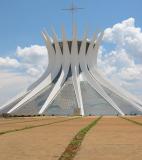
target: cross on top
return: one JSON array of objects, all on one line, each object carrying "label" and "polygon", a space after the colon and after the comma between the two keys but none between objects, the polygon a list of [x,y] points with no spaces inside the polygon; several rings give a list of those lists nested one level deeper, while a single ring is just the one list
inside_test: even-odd
[{"label": "cross on top", "polygon": [[72,12],[71,13],[72,17],[72,27],[73,29],[74,17],[74,13],[79,10],[83,9],[85,8],[76,7],[73,2],[73,0],[72,1],[72,3],[70,7],[69,8],[65,8],[61,10]]}]

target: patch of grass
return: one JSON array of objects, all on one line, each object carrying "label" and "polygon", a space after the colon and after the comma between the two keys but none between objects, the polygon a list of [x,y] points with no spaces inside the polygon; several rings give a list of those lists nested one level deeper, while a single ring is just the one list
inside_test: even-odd
[{"label": "patch of grass", "polygon": [[1,132],[0,131],[0,135],[3,135],[8,133],[20,131],[34,128],[41,127],[54,124],[61,123],[67,121],[74,120],[82,117],[76,117],[74,118],[73,118],[62,120],[49,123],[38,125],[28,126],[18,129],[9,130]]},{"label": "patch of grass", "polygon": [[97,122],[102,118],[100,117],[98,118],[85,127],[79,131],[71,141],[70,143],[65,150],[59,159],[60,160],[72,160],[75,156],[78,151],[85,136],[90,129],[97,124]]},{"label": "patch of grass", "polygon": [[142,123],[136,121],[125,117],[121,117],[121,118],[131,122],[135,124],[140,125],[142,126]]}]

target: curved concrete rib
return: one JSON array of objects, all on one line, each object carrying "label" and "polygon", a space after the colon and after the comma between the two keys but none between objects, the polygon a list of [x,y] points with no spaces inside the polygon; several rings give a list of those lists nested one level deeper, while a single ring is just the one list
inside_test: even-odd
[{"label": "curved concrete rib", "polygon": [[42,107],[39,112],[39,114],[42,114],[48,107],[54,99],[57,94],[61,89],[67,76],[69,70],[70,62],[70,56],[68,44],[66,38],[65,32],[63,28],[62,30],[63,44],[63,62],[62,66],[63,65],[61,74],[55,85],[53,89],[49,95],[47,99]]},{"label": "curved concrete rib", "polygon": [[82,98],[80,86],[79,71],[78,56],[78,52],[77,39],[76,34],[77,36],[76,29],[74,26],[73,35],[72,47],[71,52],[71,60],[72,64],[71,62],[72,77],[73,84],[74,88],[77,101],[78,106],[80,109],[80,113],[83,117],[84,115],[84,111]]},{"label": "curved concrete rib", "polygon": [[20,108],[29,101],[31,101],[34,97],[40,95],[38,94],[42,93],[42,92],[46,87],[47,89],[47,85],[45,85],[49,83],[50,84],[49,82],[51,82],[51,77],[48,76],[47,79],[45,79],[42,83],[41,85],[41,83],[33,90],[28,94],[19,102],[12,108],[6,113],[10,113],[9,114]]},{"label": "curved concrete rib", "polygon": [[[3,109],[11,103],[12,103],[18,99],[23,96],[25,97],[26,95],[30,93],[31,90],[35,87],[48,75],[50,71],[49,72],[49,68],[50,68],[52,67],[48,67],[44,74],[43,74],[41,78],[40,78],[30,86],[27,90],[28,91],[23,94],[25,95],[19,95],[19,96],[12,99],[7,103],[3,105],[0,109],[0,110]],[[45,35],[43,34],[45,33],[42,33],[43,37],[47,44],[47,39],[50,39]],[[49,58],[50,60],[53,59],[53,55],[52,57],[50,52],[49,54]],[[51,65],[50,63],[49,66]],[[48,74],[47,72],[48,69]]]},{"label": "curved concrete rib", "polygon": [[92,53],[91,55],[92,51],[92,50],[94,46],[95,42],[97,38],[97,33],[94,33],[93,39],[91,41],[88,48],[87,53],[87,57],[91,57],[90,56],[92,57]]},{"label": "curved concrete rib", "polygon": [[[1,107],[0,110],[4,109],[10,104],[15,102],[16,105],[7,112],[11,113],[20,108],[27,103],[40,94],[47,90],[50,85],[54,82],[55,84],[53,88],[39,112],[40,115],[46,110],[55,98],[63,87],[67,78],[70,67],[71,65],[72,78],[75,94],[77,101],[78,106],[80,109],[80,114],[84,116],[84,110],[82,97],[80,85],[80,81],[79,64],[82,71],[82,75],[84,76],[91,87],[102,97],[118,112],[122,115],[125,115],[122,111],[113,100],[105,91],[102,87],[105,87],[123,99],[129,102],[136,108],[142,112],[142,102],[138,100],[129,93],[123,90],[113,86],[110,82],[101,75],[100,71],[96,68],[97,62],[97,57],[99,46],[103,37],[103,32],[99,34],[99,36],[94,35],[89,45],[89,46],[86,54],[86,50],[87,36],[86,33],[81,44],[80,50],[78,54],[77,31],[75,27],[73,29],[73,37],[71,49],[71,54],[69,48],[64,29],[62,31],[63,54],[56,34],[53,30],[53,42],[51,42],[50,38],[47,33],[42,33],[45,41],[48,52],[49,58],[49,63],[47,69],[43,75],[35,82],[29,87],[27,92],[23,96],[19,101],[17,98],[13,100],[7,104]],[[55,49],[54,47],[55,44]]]},{"label": "curved concrete rib", "polygon": [[[24,92],[24,93],[19,94],[11,99],[9,101],[0,107],[0,111],[6,108],[9,107],[10,104],[12,105],[13,103],[16,103],[16,101],[17,101],[23,97],[24,98],[28,94],[28,92]],[[17,103],[19,103],[17,102]]]},{"label": "curved concrete rib", "polygon": [[84,110],[82,98],[81,90],[80,85],[80,81],[78,71],[78,65],[74,65],[76,66],[72,66],[72,79],[73,83],[76,96],[77,100],[78,106],[81,110],[81,113],[80,113],[83,117],[85,115]]},{"label": "curved concrete rib", "polygon": [[[51,73],[38,85],[30,92],[28,93],[30,94],[26,94],[28,95],[24,98],[11,109],[7,112],[10,113],[11,113],[23,105],[36,96],[38,96],[43,90],[49,86],[58,74],[59,72],[60,71],[62,58],[61,57],[62,55],[60,49],[59,47],[56,55],[55,58],[55,63],[51,62],[53,63],[52,66],[54,63],[54,67]],[[56,43],[57,41],[56,39],[55,41],[56,46],[60,45]],[[53,38],[57,39],[55,37]]]},{"label": "curved concrete rib", "polygon": [[100,72],[96,71],[98,70],[94,68],[93,70],[91,67],[90,72],[93,76],[100,84],[108,89],[123,99],[129,102],[137,109],[142,112],[142,107],[140,106],[136,103],[134,102],[136,101],[132,101],[132,98],[128,96],[130,95],[126,93],[125,92],[127,91],[123,92],[113,86],[108,80],[103,78],[100,74]]},{"label": "curved concrete rib", "polygon": [[42,32],[42,35],[45,42],[48,53],[48,64],[47,68],[42,76],[31,85],[28,87],[28,91],[31,90],[32,90],[41,82],[53,71],[54,67],[54,63],[53,63],[55,59],[55,53],[54,49],[52,45],[52,43],[50,39],[50,38],[47,33]]},{"label": "curved concrete rib", "polygon": [[85,51],[86,50],[82,51],[80,61],[80,66],[83,72],[82,73],[83,75],[86,79],[89,84],[103,97],[110,105],[122,115],[124,115],[124,114],[121,110],[115,103],[107,94],[103,89],[98,83],[92,76],[89,72],[87,66],[85,58],[88,58],[86,57],[85,56]]},{"label": "curved concrete rib", "polygon": [[[92,58],[91,57],[87,57],[87,62],[88,62],[89,71],[96,80],[104,86],[113,92],[117,95],[119,95],[119,96],[127,101],[132,103],[135,108],[141,111],[142,111],[142,107],[141,107],[137,104],[136,103],[136,102],[139,103],[141,102],[139,100],[138,102],[135,98],[134,100],[133,97],[128,93],[125,92],[127,91],[120,91],[120,89],[116,89],[106,78],[103,77],[105,76],[101,76],[99,71],[97,71],[96,66],[95,66],[97,62],[97,56],[98,50],[102,40],[103,36],[103,32],[102,32],[96,42],[96,44],[94,48],[92,48],[89,50],[90,54],[91,54],[96,56],[95,57],[95,59]],[[132,101],[133,99],[135,102]],[[95,62],[94,64],[94,59],[95,61]],[[90,55],[88,54],[87,56]]]},{"label": "curved concrete rib", "polygon": [[[105,99],[110,105],[122,115],[125,115],[123,112],[115,103],[107,94],[95,79],[92,78],[90,74],[87,70],[88,69],[86,69],[83,74],[83,75],[87,80],[90,85]],[[81,67],[82,68],[85,68],[83,67],[82,66],[81,64]]]},{"label": "curved concrete rib", "polygon": [[97,37],[96,35],[95,43],[95,47],[94,44],[94,38],[91,42],[91,44],[88,50],[87,57],[87,63],[90,67],[94,67],[95,68],[97,64],[97,60],[98,50],[100,46],[101,42],[103,38],[104,32],[101,32]]},{"label": "curved concrete rib", "polygon": [[93,79],[92,78],[88,71],[86,70],[83,74],[84,78],[85,76],[87,80],[90,85],[104,98],[110,105],[122,115],[125,115],[115,103],[107,94],[99,84],[98,82]]},{"label": "curved concrete rib", "polygon": [[92,59],[94,59],[94,61],[92,61],[94,66],[96,66],[97,62],[98,51],[103,38],[104,32],[101,32],[97,39],[96,40],[95,46],[94,46],[92,55]]}]

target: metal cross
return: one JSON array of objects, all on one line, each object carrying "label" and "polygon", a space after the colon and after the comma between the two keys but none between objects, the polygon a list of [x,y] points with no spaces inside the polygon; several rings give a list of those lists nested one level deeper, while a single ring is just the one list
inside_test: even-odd
[{"label": "metal cross", "polygon": [[71,12],[72,20],[72,30],[73,32],[74,19],[74,13],[79,10],[83,9],[85,8],[80,8],[75,6],[73,2],[73,0],[72,1],[72,3],[70,7],[68,8],[62,9],[62,10]]}]

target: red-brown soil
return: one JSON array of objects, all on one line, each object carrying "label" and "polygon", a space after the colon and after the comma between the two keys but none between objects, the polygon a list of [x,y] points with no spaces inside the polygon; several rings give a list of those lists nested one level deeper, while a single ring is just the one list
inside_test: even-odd
[{"label": "red-brown soil", "polygon": [[[105,117],[100,120],[96,126],[89,131],[84,140],[82,144],[80,149],[75,158],[75,160],[138,160],[142,159],[142,126],[133,123],[123,119],[116,117]],[[136,117],[135,120],[137,119]]]},{"label": "red-brown soil", "polygon": [[[9,134],[0,135],[0,160],[57,160],[65,149],[71,140],[79,130],[87,125],[92,121],[94,120],[93,116],[92,118],[87,117],[85,118],[80,118],[68,121],[63,122],[41,127],[24,130],[16,132],[8,133]],[[38,122],[34,122],[36,126]],[[17,124],[15,124],[15,129],[17,126]],[[48,119],[46,123],[49,121]],[[64,118],[67,119],[69,118]]]},{"label": "red-brown soil", "polygon": [[15,120],[13,118],[11,121],[7,121],[7,119],[5,122],[1,122],[0,125],[0,132],[4,132],[5,131],[19,129],[30,126],[45,124],[58,121],[63,120],[68,118],[60,117],[56,117],[52,118],[48,117],[44,118],[46,117],[42,118],[41,117],[39,118],[27,118]]}]

